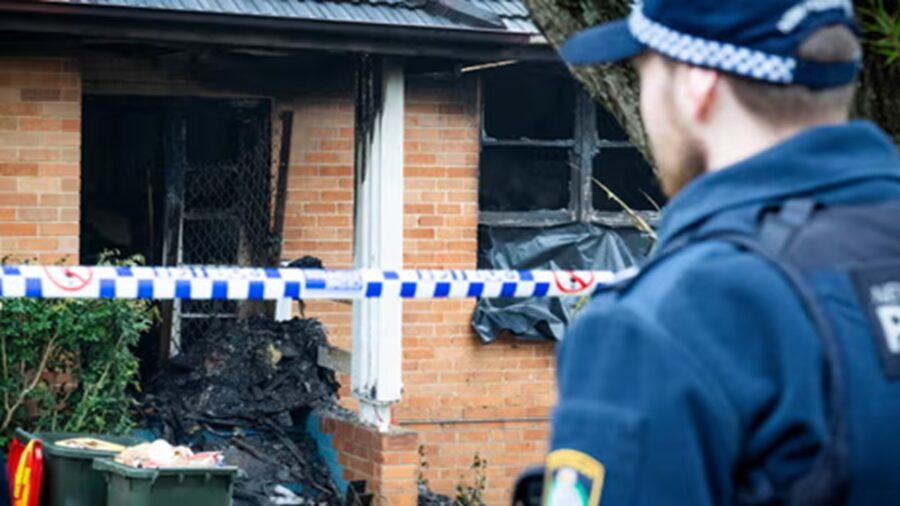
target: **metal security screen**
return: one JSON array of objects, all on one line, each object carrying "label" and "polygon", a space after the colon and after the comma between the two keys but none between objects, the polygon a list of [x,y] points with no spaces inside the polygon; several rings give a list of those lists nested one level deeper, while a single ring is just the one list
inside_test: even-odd
[{"label": "metal security screen", "polygon": [[[170,190],[177,198],[180,189],[181,202],[171,198],[170,220],[180,229],[180,236],[168,245],[177,247],[175,265],[269,265],[272,258],[269,221],[271,214],[271,145],[270,122],[267,104],[259,101],[217,101],[190,104],[176,114],[171,155],[183,176],[183,186],[178,174],[173,177],[176,183]],[[176,349],[206,330],[215,319],[237,317],[240,311],[238,303],[229,301],[185,301],[175,304],[172,323],[172,343]]]},{"label": "metal security screen", "polygon": [[[276,264],[279,243],[273,225],[274,211],[271,120],[269,101],[167,97],[89,96],[85,98],[81,254],[82,263],[95,263],[105,251],[116,250],[120,256],[142,255],[149,265],[217,265],[260,266]],[[233,318],[259,308],[246,303],[222,301],[186,301],[182,303],[163,303],[161,307],[164,317],[157,350],[149,352],[164,357],[202,332],[216,319]]]}]

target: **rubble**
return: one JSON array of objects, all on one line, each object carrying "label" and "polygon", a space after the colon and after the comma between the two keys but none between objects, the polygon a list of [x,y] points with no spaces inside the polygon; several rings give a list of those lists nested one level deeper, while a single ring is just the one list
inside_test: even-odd
[{"label": "rubble", "polygon": [[144,425],[157,431],[160,437],[176,444],[186,444],[198,451],[221,451],[225,464],[241,467],[235,486],[234,506],[268,506],[276,504],[336,505],[344,503],[312,436],[304,430],[306,419],[313,411],[338,412],[336,393],[339,387],[332,372],[317,365],[318,348],[327,342],[322,324],[315,319],[296,319],[285,322],[276,322],[266,317],[258,316],[242,320],[217,322],[145,387],[141,415]]}]

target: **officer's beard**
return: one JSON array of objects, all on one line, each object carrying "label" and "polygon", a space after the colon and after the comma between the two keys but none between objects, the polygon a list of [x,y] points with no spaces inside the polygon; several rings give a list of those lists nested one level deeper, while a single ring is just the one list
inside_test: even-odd
[{"label": "officer's beard", "polygon": [[680,117],[671,101],[662,101],[662,114],[657,115],[656,121],[663,121],[655,128],[648,128],[648,133],[658,169],[658,176],[663,190],[667,197],[672,198],[691,182],[706,172],[708,168],[707,155],[705,147],[701,141],[690,134],[685,124],[685,120]]},{"label": "officer's beard", "polygon": [[674,150],[672,161],[664,166],[661,160],[658,175],[663,190],[667,197],[672,198],[691,182],[706,172],[707,168],[707,159],[704,147],[698,140],[683,137],[676,142],[670,142],[669,149]]}]

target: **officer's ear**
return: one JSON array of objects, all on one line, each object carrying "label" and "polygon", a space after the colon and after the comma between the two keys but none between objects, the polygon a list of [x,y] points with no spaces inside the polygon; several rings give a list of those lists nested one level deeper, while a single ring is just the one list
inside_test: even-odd
[{"label": "officer's ear", "polygon": [[706,122],[709,118],[718,94],[720,79],[720,72],[706,68],[683,64],[679,64],[675,70],[675,80],[677,92],[680,98],[677,102],[683,116],[698,122]]}]

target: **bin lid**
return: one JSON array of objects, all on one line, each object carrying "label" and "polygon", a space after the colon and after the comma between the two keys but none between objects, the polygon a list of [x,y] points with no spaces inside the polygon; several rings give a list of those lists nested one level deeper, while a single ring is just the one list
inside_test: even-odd
[{"label": "bin lid", "polygon": [[131,479],[154,480],[160,477],[167,476],[233,476],[237,473],[238,468],[234,466],[206,467],[148,468],[137,468],[125,465],[108,458],[95,458],[93,461],[93,469],[100,471],[123,476]]},{"label": "bin lid", "polygon": [[127,436],[115,436],[98,434],[54,432],[42,432],[30,433],[20,428],[15,431],[18,436],[26,441],[38,439],[44,443],[44,453],[51,455],[71,458],[88,459],[117,455],[118,451],[96,449],[76,448],[58,445],[57,442],[77,438],[91,438],[127,447],[142,443],[143,439]]}]

